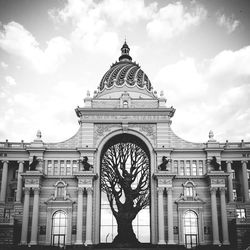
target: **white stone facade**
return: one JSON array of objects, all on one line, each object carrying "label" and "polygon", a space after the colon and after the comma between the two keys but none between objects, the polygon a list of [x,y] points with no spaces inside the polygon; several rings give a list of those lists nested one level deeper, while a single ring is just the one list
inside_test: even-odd
[{"label": "white stone facade", "polygon": [[[85,100],[85,106],[76,108],[76,113],[79,118],[79,129],[75,135],[66,141],[58,143],[49,143],[43,142],[40,133],[32,143],[11,143],[7,141],[0,143],[1,177],[0,208],[0,243],[43,245],[52,245],[54,237],[52,230],[53,216],[59,211],[66,222],[64,245],[84,244],[88,245],[100,243],[100,160],[102,150],[105,144],[115,136],[121,134],[131,134],[141,139],[146,145],[150,153],[150,192],[151,196],[150,215],[150,243],[155,244],[171,244],[187,245],[188,238],[192,235],[186,231],[185,216],[197,216],[197,232],[192,234],[194,244],[207,244],[222,245],[235,244],[237,248],[245,244],[243,233],[250,228],[249,176],[250,168],[250,142],[228,143],[218,143],[211,133],[208,141],[204,143],[192,143],[184,140],[175,135],[171,128],[172,118],[176,109],[166,106],[166,100],[162,93],[158,98],[149,85],[140,86],[134,78],[132,83],[124,75],[120,84],[117,79],[113,79],[112,86],[108,86],[109,82],[103,82],[102,90],[97,91],[93,97],[88,94]],[[93,167],[88,171],[83,171],[80,161],[85,155]],[[167,171],[162,171],[157,168],[162,162],[163,155],[171,160],[167,166]],[[34,155],[38,158],[38,164],[34,171],[29,171],[29,165]],[[215,156],[220,165],[220,169],[215,170],[210,161]],[[123,58],[121,62],[127,67],[135,67],[129,59]],[[236,240],[240,235],[242,240]]]}]

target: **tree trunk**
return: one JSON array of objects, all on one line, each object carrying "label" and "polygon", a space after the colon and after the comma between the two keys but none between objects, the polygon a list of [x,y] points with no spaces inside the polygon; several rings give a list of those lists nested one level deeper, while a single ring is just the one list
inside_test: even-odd
[{"label": "tree trunk", "polygon": [[118,227],[118,234],[113,241],[113,244],[121,246],[131,246],[138,245],[139,243],[138,239],[137,239],[132,226],[132,222],[134,218],[132,218],[131,213],[127,212],[120,212],[116,218]]}]

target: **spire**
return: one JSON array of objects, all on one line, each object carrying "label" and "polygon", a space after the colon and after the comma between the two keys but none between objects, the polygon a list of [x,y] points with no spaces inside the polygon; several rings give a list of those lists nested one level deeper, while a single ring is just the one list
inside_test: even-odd
[{"label": "spire", "polygon": [[119,61],[132,61],[132,59],[130,55],[129,54],[130,49],[127,44],[126,42],[126,38],[125,41],[121,49],[121,56],[119,57]]}]

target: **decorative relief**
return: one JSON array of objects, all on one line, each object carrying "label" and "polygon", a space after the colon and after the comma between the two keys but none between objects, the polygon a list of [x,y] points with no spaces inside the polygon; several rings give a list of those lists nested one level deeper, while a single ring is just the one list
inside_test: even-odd
[{"label": "decorative relief", "polygon": [[133,115],[135,116],[129,115],[96,115],[86,116],[87,115],[81,117],[82,122],[83,121],[90,120],[92,121],[93,120],[113,121],[115,120],[119,121],[123,120],[138,121],[144,121],[142,122],[149,121],[170,121],[169,116],[165,115]]},{"label": "decorative relief", "polygon": [[158,186],[172,186],[172,179],[158,179]]},{"label": "decorative relief", "polygon": [[92,185],[92,180],[88,179],[79,179],[78,184],[80,185],[78,186],[87,185]]},{"label": "decorative relief", "polygon": [[95,127],[95,131],[97,136],[103,136],[106,132],[110,132],[112,127],[115,125],[109,124],[96,124]]},{"label": "decorative relief", "polygon": [[221,184],[219,185],[224,184],[225,184],[225,179],[220,179],[222,178],[218,179],[211,179],[211,184]]},{"label": "decorative relief", "polygon": [[156,138],[156,125],[154,124],[129,124],[129,128],[132,128],[137,129],[144,134],[149,137],[155,142]]},{"label": "decorative relief", "polygon": [[37,179],[25,179],[25,185],[38,185],[39,184],[39,180]]}]

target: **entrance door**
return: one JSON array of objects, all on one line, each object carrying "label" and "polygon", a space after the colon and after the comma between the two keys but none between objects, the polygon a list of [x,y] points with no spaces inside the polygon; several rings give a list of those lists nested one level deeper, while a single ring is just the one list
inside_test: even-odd
[{"label": "entrance door", "polygon": [[193,211],[189,210],[187,211],[186,211],[183,218],[184,230],[184,234],[185,246],[190,249],[198,245],[198,217],[196,213]]},{"label": "entrance door", "polygon": [[65,234],[54,234],[53,237],[53,246],[57,246],[62,247],[65,245]]},{"label": "entrance door", "polygon": [[189,249],[197,246],[197,235],[195,234],[185,234],[185,244],[186,248],[187,248]]}]

